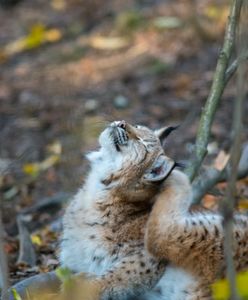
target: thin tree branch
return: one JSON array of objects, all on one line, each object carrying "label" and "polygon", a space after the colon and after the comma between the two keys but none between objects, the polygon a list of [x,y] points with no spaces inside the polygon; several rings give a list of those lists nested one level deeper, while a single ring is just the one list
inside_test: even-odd
[{"label": "thin tree branch", "polygon": [[7,292],[9,286],[8,271],[7,257],[4,250],[4,233],[2,221],[2,215],[1,198],[0,201],[0,280],[2,291],[2,300],[6,300],[8,299]]},{"label": "thin tree branch", "polygon": [[[200,203],[200,202],[205,194],[213,188],[217,183],[224,182],[228,180],[228,175],[230,171],[230,164],[228,163],[224,169],[220,171],[214,168],[210,168],[205,171],[202,175],[197,177],[194,181],[192,185],[192,203],[196,204]],[[248,176],[248,143],[244,145],[243,149],[239,163],[238,170],[237,179],[241,179],[247,176]]]},{"label": "thin tree branch", "polygon": [[211,127],[215,114],[217,107],[219,103],[225,87],[225,78],[228,65],[233,49],[235,38],[236,26],[238,22],[240,13],[241,4],[241,0],[233,0],[233,2],[230,10],[230,14],[226,28],[223,46],[219,56],[214,77],[209,96],[208,97],[204,108],[202,112],[196,140],[193,160],[191,164],[186,171],[191,181],[194,179],[200,167],[203,160],[207,153],[207,146],[209,139]]},{"label": "thin tree branch", "polygon": [[[238,167],[240,158],[241,146],[242,126],[244,94],[244,64],[239,64],[238,68],[237,79],[237,98],[234,103],[233,126],[233,145],[231,150],[229,180],[226,191],[226,197],[223,199],[221,207],[224,219],[223,223],[224,225],[224,250],[227,267],[227,277],[229,281],[230,291],[230,300],[238,300],[239,298],[236,286],[236,274],[235,267],[233,259],[233,212],[237,202],[235,198],[236,192],[236,182],[238,174]],[[238,44],[238,51],[242,51],[242,41],[243,35],[241,22],[239,27]]]},{"label": "thin tree branch", "polygon": [[248,54],[247,52],[244,56],[234,60],[230,66],[228,68],[225,73],[225,85],[226,85],[237,70],[239,64],[243,62],[248,59]]},{"label": "thin tree branch", "polygon": [[[42,273],[25,279],[15,284],[12,288],[15,289],[22,299],[29,299],[27,300],[33,299],[33,298],[28,296],[36,295],[35,296],[44,295],[44,291],[48,294],[54,294],[59,293],[59,292],[61,288],[61,282],[54,271],[50,272],[44,273]],[[13,295],[10,288],[9,288],[8,293],[8,300],[15,300]]]},{"label": "thin tree branch", "polygon": [[17,223],[19,234],[19,255],[17,263],[24,263],[32,267],[36,265],[36,255],[34,247],[31,240],[30,234],[27,228],[22,216],[18,216],[17,219]]}]

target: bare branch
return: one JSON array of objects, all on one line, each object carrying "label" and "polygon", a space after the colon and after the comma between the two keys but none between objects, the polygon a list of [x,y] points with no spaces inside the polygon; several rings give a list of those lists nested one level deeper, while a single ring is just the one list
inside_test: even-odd
[{"label": "bare branch", "polygon": [[194,179],[200,167],[203,160],[207,153],[207,146],[210,134],[211,127],[217,107],[219,103],[225,87],[225,78],[228,65],[233,49],[235,38],[236,27],[239,19],[241,4],[241,0],[233,0],[227,25],[224,40],[223,46],[219,56],[214,77],[209,96],[208,97],[204,108],[202,112],[196,140],[193,160],[191,164],[186,171],[191,181]]},{"label": "bare branch", "polygon": [[22,215],[34,213],[40,212],[39,213],[46,211],[53,211],[53,213],[58,210],[61,209],[62,206],[68,202],[71,197],[71,194],[64,192],[59,192],[54,195],[50,197],[46,197],[42,199],[38,202],[32,206],[21,210],[20,212]]},{"label": "bare branch", "polygon": [[[227,181],[230,167],[230,164],[226,164],[228,165],[222,170],[221,171],[214,168],[210,168],[206,170],[203,174],[195,179],[193,184],[192,185],[193,194],[192,195],[192,203],[196,204],[200,203],[200,202],[205,194],[206,194],[218,183]],[[248,176],[248,143],[244,145],[243,149],[239,163],[238,170],[237,179],[241,179],[247,176]]]},{"label": "bare branch", "polygon": [[[4,233],[2,221],[2,216],[1,203],[0,204],[0,280],[2,291],[2,300],[6,300],[8,299],[7,292],[9,286],[8,271],[7,257],[4,250]],[[1,202],[1,198],[0,201]]]},{"label": "bare branch", "polygon": [[[233,145],[231,150],[230,163],[229,181],[227,187],[226,193],[226,197],[223,199],[221,207],[224,219],[223,221],[224,227],[224,249],[225,257],[227,265],[227,277],[229,281],[230,289],[230,300],[238,300],[239,298],[236,286],[236,274],[235,267],[233,259],[233,212],[236,205],[236,183],[238,172],[238,167],[240,158],[242,123],[244,103],[244,65],[240,63],[238,67],[237,80],[237,98],[234,102],[233,127]],[[241,40],[243,36],[242,33],[243,28],[241,23],[240,23],[238,39],[238,51],[242,50],[242,42]]]},{"label": "bare branch", "polygon": [[29,265],[30,266],[35,266],[36,264],[36,254],[30,237],[30,233],[29,233],[24,220],[22,216],[20,216],[17,218],[17,222],[19,234],[19,239],[20,243],[19,252],[18,263],[24,263]]},{"label": "bare branch", "polygon": [[[23,300],[27,299],[31,299],[30,295],[35,295],[36,297],[40,295],[44,295],[45,291],[48,294],[52,294],[59,293],[61,287],[61,283],[57,276],[56,276],[55,272],[47,272],[49,273],[45,273],[39,274],[34,276],[23,280],[15,284],[12,288],[16,290]],[[8,300],[15,300],[10,289],[8,292]],[[28,293],[28,298],[27,296]]]},{"label": "bare branch", "polygon": [[225,85],[226,85],[237,70],[239,64],[247,60],[248,58],[248,54],[247,52],[244,56],[234,60],[231,65],[230,65],[226,71],[225,76]]}]

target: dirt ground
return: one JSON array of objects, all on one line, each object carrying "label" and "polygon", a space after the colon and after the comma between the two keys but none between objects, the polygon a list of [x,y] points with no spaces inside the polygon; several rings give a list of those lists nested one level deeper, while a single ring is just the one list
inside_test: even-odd
[{"label": "dirt ground", "polygon": [[[201,1],[197,7],[192,6],[193,1],[167,1],[131,0],[127,1],[73,0],[23,0],[14,7],[0,9],[0,184],[5,232],[5,250],[8,255],[11,282],[42,272],[54,269],[57,265],[58,238],[61,228],[61,217],[66,202],[82,183],[88,168],[84,154],[97,146],[97,135],[109,121],[124,119],[132,123],[147,125],[154,128],[165,125],[182,125],[168,140],[166,147],[169,155],[179,160],[189,160],[201,110],[208,94],[223,36],[228,9],[224,1]],[[227,86],[212,129],[208,163],[220,150],[229,148],[233,106],[236,96],[235,77]],[[18,232],[25,243],[31,242],[25,236],[25,229],[30,233],[35,257],[31,259],[20,256],[21,244]],[[244,118],[244,140],[247,140],[248,119]],[[248,108],[248,101],[244,101],[246,113]],[[244,191],[242,198],[248,197]],[[245,181],[242,186],[245,191]]]}]

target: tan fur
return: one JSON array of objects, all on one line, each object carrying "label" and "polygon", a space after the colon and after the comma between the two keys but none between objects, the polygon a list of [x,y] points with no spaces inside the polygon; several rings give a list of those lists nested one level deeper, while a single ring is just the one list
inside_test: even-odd
[{"label": "tan fur", "polygon": [[[182,173],[174,170],[168,179],[165,181],[163,189],[157,197],[149,218],[146,235],[146,245],[149,252],[158,259],[167,259],[176,265],[181,267],[195,276],[200,279],[202,283],[206,282],[210,284],[218,278],[225,275],[226,266],[224,258],[223,247],[224,234],[223,227],[223,219],[220,214],[209,211],[200,210],[190,211],[191,187],[186,176]],[[248,217],[243,215],[236,214],[234,218],[234,224],[233,235],[234,241],[233,254],[236,270],[241,270],[248,267]]]},{"label": "tan fur", "polygon": [[[92,279],[96,286],[96,292],[100,289],[101,299],[107,299],[111,297],[115,299],[125,299],[130,295],[139,295],[154,287],[164,273],[167,261],[155,259],[144,249],[144,242],[145,226],[151,209],[152,199],[159,190],[160,182],[148,182],[144,178],[145,173],[159,156],[164,153],[159,140],[152,131],[145,127],[135,128],[127,123],[127,130],[130,142],[134,145],[133,156],[127,157],[119,170],[101,179],[101,191],[89,196],[87,190],[87,184],[70,204],[64,217],[64,229],[61,246],[62,252],[61,260],[63,265],[68,265],[74,272],[87,272],[94,265],[100,268],[106,261],[111,266]],[[81,252],[77,251],[81,247],[87,247],[88,243],[92,253],[96,253],[89,262],[89,266],[81,265]],[[85,204],[86,198],[93,197],[87,206]],[[146,147],[140,140],[146,140]],[[72,256],[64,256],[64,252]],[[82,253],[82,259],[86,258]]]},{"label": "tan fur", "polygon": [[[158,200],[154,207],[150,223],[148,234],[148,248],[152,255],[145,249],[144,240],[146,227],[153,203],[163,187],[163,181],[173,168],[174,162],[165,156],[160,140],[154,132],[144,126],[136,128],[126,123],[125,131],[128,137],[128,142],[124,141],[120,142],[115,149],[115,133],[121,122],[115,122],[102,133],[99,140],[101,145],[100,151],[92,154],[92,169],[84,186],[78,193],[67,209],[64,219],[64,228],[61,245],[61,264],[67,266],[77,273],[84,272],[90,272],[91,276],[87,279],[78,276],[79,286],[89,285],[95,287],[95,292],[92,299],[107,299],[124,300],[139,296],[143,299],[184,300],[198,300],[209,299],[210,292],[207,285],[183,270],[168,264],[168,260],[164,256],[164,243],[160,244],[160,233],[159,222],[162,218]],[[165,193],[173,198],[175,194],[173,189],[167,188]],[[164,129],[157,132],[166,137],[168,133]],[[162,298],[155,290],[162,288]],[[110,164],[103,164],[110,159]],[[111,168],[117,164],[117,168]],[[105,168],[107,172],[102,172]]]}]

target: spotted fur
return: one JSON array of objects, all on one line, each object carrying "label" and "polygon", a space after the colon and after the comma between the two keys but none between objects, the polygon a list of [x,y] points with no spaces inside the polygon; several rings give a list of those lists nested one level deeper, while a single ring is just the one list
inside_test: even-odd
[{"label": "spotted fur", "polygon": [[[190,210],[191,196],[191,187],[186,175],[179,171],[174,170],[170,176],[165,182],[162,190],[157,197],[153,208],[149,218],[146,234],[146,245],[149,252],[158,259],[167,259],[175,265],[185,270],[203,282],[212,283],[217,279],[225,275],[226,268],[223,245],[224,237],[223,218],[220,214],[209,211],[197,211],[193,212]],[[248,267],[248,217],[237,213],[234,218],[233,240],[234,238],[233,254],[236,270],[242,270]]]},{"label": "spotted fur", "polygon": [[[142,299],[160,299],[161,295],[157,290],[162,289],[164,295],[164,288],[159,282],[164,282],[164,276],[169,283],[170,272],[166,273],[167,260],[154,258],[145,250],[144,243],[145,228],[154,198],[159,191],[163,180],[175,163],[165,156],[159,136],[164,134],[165,129],[155,133],[151,130],[142,126],[135,127],[123,122],[114,122],[102,132],[99,139],[100,147],[98,151],[90,153],[88,157],[91,162],[91,170],[84,185],[74,198],[65,213],[60,258],[61,264],[68,267],[76,273],[84,272],[91,273],[101,291],[101,299],[129,299],[134,296],[142,295]],[[189,283],[195,281],[186,273],[178,269],[177,273],[181,273],[185,279],[181,286],[179,296],[166,290],[168,295],[162,299],[185,300],[185,289]]]}]

